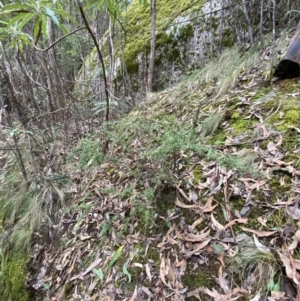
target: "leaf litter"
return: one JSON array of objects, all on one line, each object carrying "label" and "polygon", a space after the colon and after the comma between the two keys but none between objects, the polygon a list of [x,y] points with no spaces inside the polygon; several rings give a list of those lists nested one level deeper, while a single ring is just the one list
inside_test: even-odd
[{"label": "leaf litter", "polygon": [[[235,134],[233,122],[219,120],[226,135],[225,145],[213,144],[206,156],[184,150],[181,145],[178,149],[177,163],[169,167],[173,177],[173,184],[167,183],[162,179],[156,191],[156,202],[148,203],[144,193],[152,187],[151,180],[164,166],[161,161],[143,157],[148,139],[130,130],[125,133],[124,140],[112,146],[110,156],[116,158],[96,168],[72,172],[73,186],[69,188],[68,194],[76,206],[62,214],[60,223],[54,226],[60,237],[60,242],[47,243],[38,254],[32,254],[31,265],[40,266],[39,270],[30,275],[31,284],[39,294],[43,294],[47,284],[47,293],[51,301],[66,300],[237,300],[300,300],[299,222],[300,216],[299,201],[300,183],[296,160],[289,160],[289,151],[283,148],[288,139],[267,121],[281,108],[272,109],[268,113],[263,109],[267,96],[253,101],[263,79],[258,68],[241,75],[238,86],[219,101],[211,99],[212,105],[204,102],[203,109],[213,111],[213,105],[226,111],[230,100],[236,98],[239,117],[254,123],[246,127],[243,133]],[[179,91],[174,89],[153,96],[150,103],[142,103],[137,111],[131,112],[131,117],[138,120],[139,116],[151,116],[152,120],[159,119],[159,114],[176,114],[179,121],[192,122],[194,109],[199,103],[173,102],[171,96],[179,96]],[[270,281],[278,278],[282,284],[278,291],[276,286],[267,282],[269,289],[256,286],[257,279],[264,281],[261,258],[270,263]],[[170,197],[168,210],[159,210],[158,201],[164,192]],[[217,158],[233,158],[241,164],[241,170]],[[182,88],[187,93],[200,85],[196,79]],[[210,272],[208,286],[199,276],[204,269]],[[130,152],[121,144],[131,140]],[[287,290],[288,284],[296,289],[292,296]],[[199,129],[199,135],[210,137],[210,133],[203,135],[203,127]],[[218,127],[213,127],[212,136],[218,134]],[[193,281],[185,282],[187,274]],[[147,216],[153,209],[156,215]],[[160,131],[159,124],[152,131]],[[274,97],[274,91],[269,91],[270,97]],[[247,83],[247,76],[254,78]],[[286,282],[280,280],[282,274]]]}]

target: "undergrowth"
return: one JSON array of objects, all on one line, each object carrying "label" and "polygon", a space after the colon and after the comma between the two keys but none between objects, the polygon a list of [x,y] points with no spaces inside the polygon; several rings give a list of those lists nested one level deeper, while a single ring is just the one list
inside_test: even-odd
[{"label": "undergrowth", "polygon": [[238,254],[229,261],[229,270],[231,273],[231,280],[233,283],[237,282],[241,286],[248,290],[250,293],[263,292],[280,291],[280,282],[283,276],[280,262],[278,258],[276,258],[276,254],[267,249],[266,250],[260,249],[256,246],[250,237],[247,237],[240,245]]}]

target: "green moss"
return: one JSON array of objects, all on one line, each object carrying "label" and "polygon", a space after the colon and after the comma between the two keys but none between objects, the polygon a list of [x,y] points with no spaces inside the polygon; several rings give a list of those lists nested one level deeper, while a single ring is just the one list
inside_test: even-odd
[{"label": "green moss", "polygon": [[197,165],[193,170],[194,181],[194,185],[198,185],[201,182],[203,174],[200,165]]},{"label": "green moss", "polygon": [[213,16],[211,18],[211,25],[213,29],[213,30],[217,30],[219,26],[219,19],[217,17]]},{"label": "green moss", "polygon": [[291,124],[292,125],[296,125],[300,122],[299,121],[300,114],[298,110],[291,110],[287,111],[284,117],[284,121],[287,123]]},{"label": "green moss", "polygon": [[220,263],[213,259],[211,255],[209,260],[210,264],[209,266],[205,265],[201,265],[198,269],[192,271],[193,265],[188,265],[188,267],[186,273],[182,276],[182,280],[184,287],[187,287],[189,291],[191,291],[197,288],[201,287],[205,287],[210,289],[215,286],[215,283],[213,277],[214,275],[217,276],[217,273]]},{"label": "green moss", "polygon": [[240,113],[237,111],[235,111],[231,116],[231,118],[236,120],[240,118]]},{"label": "green moss", "polygon": [[25,286],[26,276],[26,269],[27,255],[24,253],[20,253],[16,251],[11,251],[13,252],[9,252],[9,256],[3,253],[0,258],[0,292],[1,300],[25,301],[30,300],[29,295],[27,291]]},{"label": "green moss", "polygon": [[220,40],[220,45],[224,47],[232,47],[234,44],[234,35],[231,29],[230,28],[226,28],[223,32],[221,42]]},{"label": "green moss", "polygon": [[288,219],[284,211],[282,210],[274,210],[270,216],[268,217],[267,221],[267,225],[271,228],[281,228],[285,227],[288,223],[289,220]]},{"label": "green moss", "polygon": [[168,53],[167,57],[170,62],[173,62],[178,60],[179,58],[180,60],[180,53],[179,49],[175,48],[174,48]]},{"label": "green moss", "polygon": [[191,24],[188,24],[188,25],[180,27],[178,34],[178,39],[179,39],[186,42],[188,41],[188,39],[192,38],[194,34],[193,27]]},{"label": "green moss", "polygon": [[234,130],[234,132],[236,135],[239,134],[246,132],[251,126],[253,122],[249,120],[241,119],[242,118],[238,119],[232,123],[232,127]]},{"label": "green moss", "polygon": [[[150,12],[149,5],[145,6],[135,0],[129,7],[125,16],[127,33],[128,33],[125,49],[125,63],[130,65],[135,62],[138,54],[144,52],[149,53],[150,47]],[[183,0],[179,1],[175,0],[169,1],[157,1],[157,16],[156,25],[157,29],[156,46],[158,48],[166,44],[171,43],[174,41],[172,34],[168,34],[166,31],[178,15],[183,16],[194,11],[201,9],[205,1],[187,0]],[[191,24],[179,27],[176,37],[176,40],[180,39],[181,40],[186,41],[193,36],[193,28]]]}]

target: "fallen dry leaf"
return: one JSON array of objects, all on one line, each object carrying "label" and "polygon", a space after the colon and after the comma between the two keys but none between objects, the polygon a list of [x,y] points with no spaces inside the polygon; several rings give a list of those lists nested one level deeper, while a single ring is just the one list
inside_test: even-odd
[{"label": "fallen dry leaf", "polygon": [[250,229],[245,227],[241,227],[242,230],[248,232],[256,234],[259,237],[266,237],[278,234],[278,231],[263,231]]}]

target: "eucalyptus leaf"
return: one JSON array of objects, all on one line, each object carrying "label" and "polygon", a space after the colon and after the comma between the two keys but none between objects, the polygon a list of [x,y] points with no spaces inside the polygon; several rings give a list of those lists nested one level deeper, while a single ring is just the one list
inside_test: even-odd
[{"label": "eucalyptus leaf", "polygon": [[114,264],[120,256],[124,247],[124,245],[122,246],[120,246],[116,252],[115,252],[110,261],[108,267],[108,269],[114,265]]},{"label": "eucalyptus leaf", "polygon": [[128,278],[128,283],[131,283],[131,275],[128,271],[126,265],[126,263],[124,263],[123,268],[123,274],[127,276]]},{"label": "eucalyptus leaf", "polygon": [[58,26],[59,26],[59,22],[55,14],[55,12],[48,7],[45,7],[46,15],[48,15],[54,23]]}]

